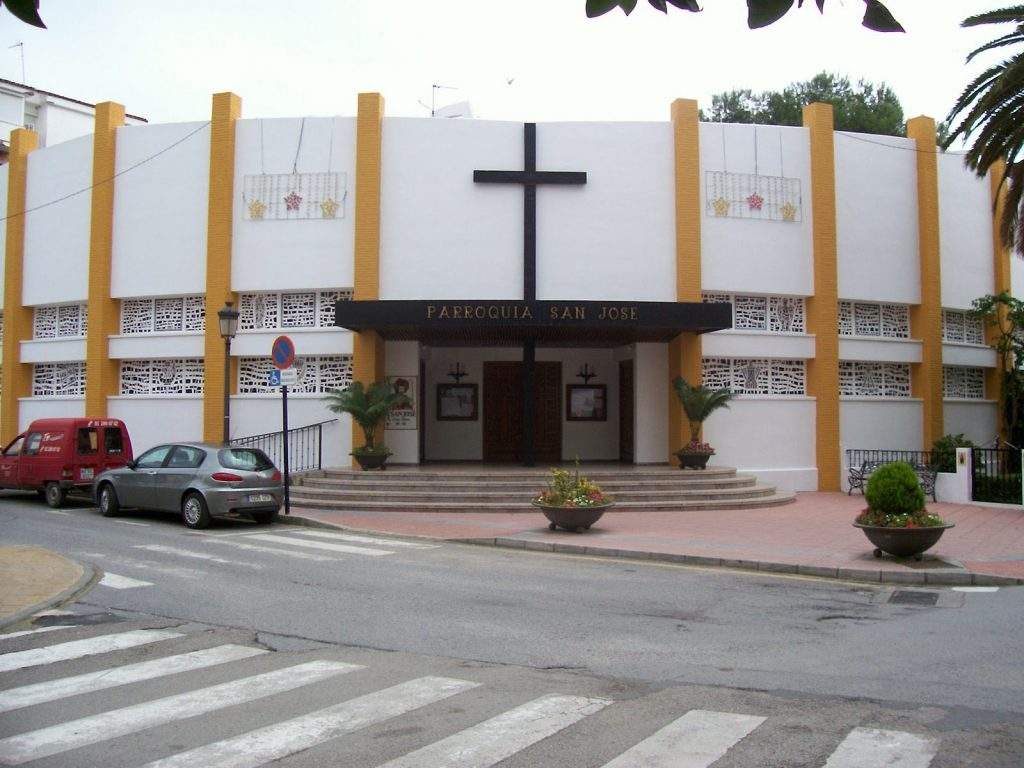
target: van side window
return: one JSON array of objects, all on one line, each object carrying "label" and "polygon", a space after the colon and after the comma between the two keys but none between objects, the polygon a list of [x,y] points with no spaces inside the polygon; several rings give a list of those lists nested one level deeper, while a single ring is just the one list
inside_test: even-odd
[{"label": "van side window", "polygon": [[106,428],[104,431],[104,436],[105,452],[108,454],[119,454],[123,453],[123,442],[121,428],[114,428]]},{"label": "van side window", "polygon": [[80,428],[77,432],[77,450],[80,455],[95,454],[98,450],[98,432],[96,428],[90,427],[88,428]]},{"label": "van side window", "polygon": [[37,433],[30,433],[25,440],[24,455],[30,456],[39,454],[42,441],[42,433],[35,432]]}]

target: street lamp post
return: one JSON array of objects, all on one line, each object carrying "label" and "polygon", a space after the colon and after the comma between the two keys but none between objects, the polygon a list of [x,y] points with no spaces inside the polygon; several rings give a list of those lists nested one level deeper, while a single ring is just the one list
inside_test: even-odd
[{"label": "street lamp post", "polygon": [[219,326],[220,334],[225,342],[224,373],[223,383],[224,387],[223,416],[223,444],[228,445],[230,441],[230,356],[231,342],[237,331],[239,312],[233,308],[233,302],[227,301],[224,307],[218,311]]}]

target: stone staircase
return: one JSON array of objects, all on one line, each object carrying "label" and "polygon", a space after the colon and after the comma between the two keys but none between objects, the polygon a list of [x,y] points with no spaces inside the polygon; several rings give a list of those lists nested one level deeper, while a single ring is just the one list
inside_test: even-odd
[{"label": "stone staircase", "polygon": [[[295,507],[357,511],[436,512],[534,512],[528,501],[545,487],[550,474],[548,469],[536,468],[451,465],[414,467],[397,465],[382,472],[344,469],[328,469],[292,478],[291,502]],[[761,508],[793,502],[795,495],[760,483],[754,475],[739,474],[733,468],[711,467],[704,470],[684,470],[668,467],[635,467],[607,465],[600,467],[581,466],[581,471],[614,498],[618,511],[670,511]]]}]

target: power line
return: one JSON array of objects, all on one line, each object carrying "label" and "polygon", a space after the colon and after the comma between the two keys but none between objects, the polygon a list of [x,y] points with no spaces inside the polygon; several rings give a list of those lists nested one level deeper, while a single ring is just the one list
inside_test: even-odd
[{"label": "power line", "polygon": [[116,179],[149,162],[184,142],[210,125],[212,121],[207,121],[191,132],[155,153],[116,173],[109,178],[70,193],[61,197],[19,212],[2,217],[0,221],[4,221],[22,216],[65,201],[101,186],[112,182]]}]

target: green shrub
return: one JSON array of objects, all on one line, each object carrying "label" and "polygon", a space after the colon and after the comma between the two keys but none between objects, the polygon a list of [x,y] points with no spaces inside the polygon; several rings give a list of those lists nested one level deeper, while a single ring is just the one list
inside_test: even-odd
[{"label": "green shrub", "polygon": [[925,496],[913,468],[907,462],[894,462],[880,467],[872,473],[868,481],[865,494],[870,510],[884,515],[913,515],[922,511],[925,505]]},{"label": "green shrub", "polygon": [[974,443],[960,433],[955,435],[948,434],[938,439],[933,443],[930,454],[930,467],[939,472],[956,472],[956,448],[962,447],[967,448],[975,447]]}]

